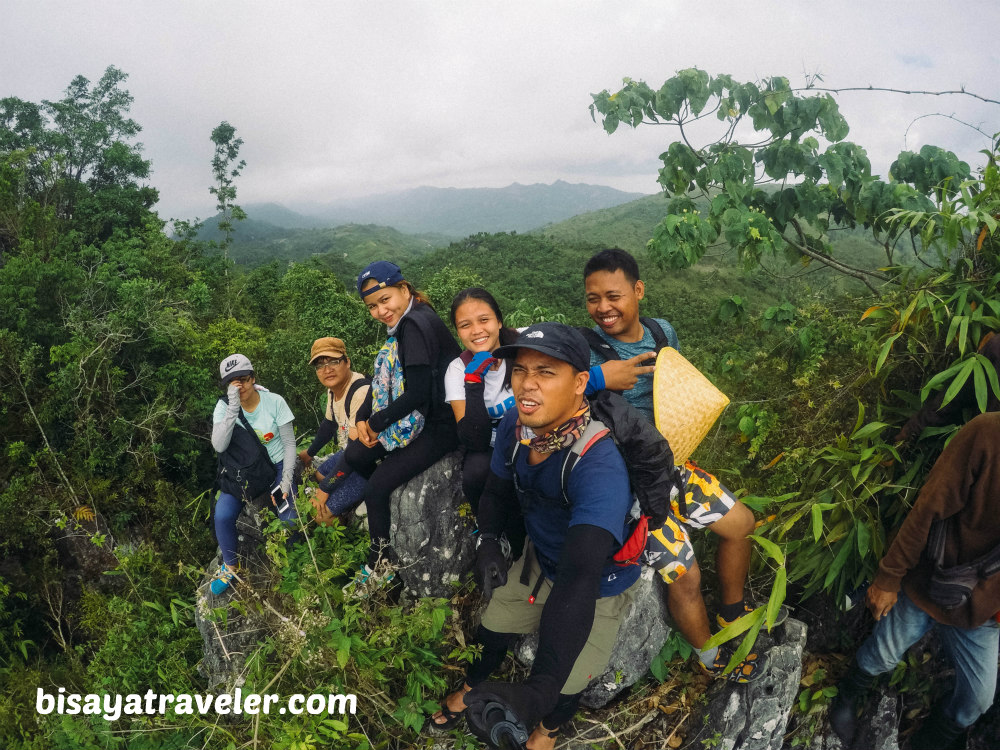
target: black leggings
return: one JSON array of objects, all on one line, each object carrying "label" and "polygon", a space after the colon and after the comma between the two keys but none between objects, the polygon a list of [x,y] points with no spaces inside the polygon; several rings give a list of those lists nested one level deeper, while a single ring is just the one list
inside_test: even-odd
[{"label": "black leggings", "polygon": [[368,449],[359,441],[350,441],[345,452],[345,458],[349,466],[368,480],[363,496],[367,508],[371,545],[368,556],[368,564],[373,567],[378,560],[382,547],[388,547],[391,521],[390,498],[393,491],[427,469],[448,453],[457,448],[457,438],[453,421],[426,423],[418,438],[405,447],[389,452],[380,444]]},{"label": "black leggings", "polygon": [[490,471],[490,466],[493,453],[492,449],[485,451],[475,451],[466,449],[463,462],[463,480],[462,485],[464,495],[471,505],[474,514],[478,515],[479,502],[485,486],[486,481]]},{"label": "black leggings", "polygon": [[[516,634],[497,633],[480,625],[476,638],[483,646],[481,656],[472,663],[467,671],[465,682],[471,687],[475,687],[488,679],[493,672],[501,666],[508,650],[516,638]],[[555,708],[541,721],[547,730],[555,730],[573,718],[578,707],[581,693],[571,695],[560,694]]]}]

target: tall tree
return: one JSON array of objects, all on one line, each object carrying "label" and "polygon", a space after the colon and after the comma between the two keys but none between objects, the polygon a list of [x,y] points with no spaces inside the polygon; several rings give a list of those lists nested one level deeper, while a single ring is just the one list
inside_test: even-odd
[{"label": "tall tree", "polygon": [[215,145],[215,151],[212,162],[212,170],[217,184],[208,190],[217,197],[217,208],[221,216],[218,225],[219,230],[224,233],[223,247],[224,255],[228,261],[228,251],[231,244],[235,221],[240,221],[246,218],[245,212],[235,202],[237,193],[235,181],[245,166],[245,160],[237,161],[243,140],[236,136],[236,128],[224,121],[211,132],[211,140]]},{"label": "tall tree", "polygon": [[[158,198],[157,190],[140,184],[150,176],[150,162],[142,157],[142,145],[132,142],[141,130],[139,123],[127,116],[134,98],[123,86],[128,75],[110,65],[95,85],[83,76],[74,77],[60,100],[44,100],[39,104],[12,97],[0,98],[0,160],[16,171],[20,198],[14,207],[18,210],[5,216],[2,224],[20,225],[24,219],[23,211],[34,201],[43,209],[51,209],[59,220],[73,217],[84,241],[107,239],[112,227],[141,227]],[[0,236],[5,228],[0,223]]]}]

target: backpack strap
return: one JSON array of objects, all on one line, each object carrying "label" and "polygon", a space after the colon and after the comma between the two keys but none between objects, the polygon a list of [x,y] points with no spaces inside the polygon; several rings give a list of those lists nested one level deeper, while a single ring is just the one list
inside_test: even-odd
[{"label": "backpack strap", "polygon": [[[238,418],[243,427],[255,438],[263,458],[273,469],[275,465],[270,456],[265,445],[256,432],[250,424],[245,415],[241,406],[238,412]],[[220,397],[219,401],[228,406],[228,397]]]},{"label": "backpack strap", "polygon": [[474,357],[474,353],[467,349],[461,352],[459,358],[463,364],[467,366],[471,362]]},{"label": "backpack strap", "polygon": [[354,399],[353,398],[358,390],[363,387],[371,387],[371,380],[365,376],[352,383],[349,387],[345,397],[345,413]]},{"label": "backpack strap", "polygon": [[[602,439],[610,435],[610,429],[598,420],[592,419],[583,433],[573,444],[570,450],[565,453],[560,470],[560,485],[565,506],[569,507],[571,503],[568,493],[568,484],[571,473],[579,459],[594,445]],[[505,452],[505,465],[513,477],[516,491],[520,494],[521,490],[516,469],[516,461],[523,444],[515,439],[512,444]]]},{"label": "backpack strap", "polygon": [[[614,347],[610,344],[596,331],[592,328],[584,327],[578,327],[579,332],[584,336],[591,350],[605,361],[622,359],[620,355]],[[643,316],[639,319],[641,324],[650,331],[654,341],[654,350],[657,354],[662,348],[675,346],[659,323],[655,319]]]},{"label": "backpack strap", "polygon": [[663,328],[655,319],[643,316],[639,318],[642,325],[649,330],[654,340],[654,350],[657,354],[663,348],[669,346],[673,346]]},{"label": "backpack strap", "polygon": [[583,335],[591,350],[605,361],[612,360],[620,360],[621,357],[611,344],[610,344],[592,328],[580,326],[576,329]]},{"label": "backpack strap", "polygon": [[569,480],[573,469],[579,460],[592,447],[601,440],[609,436],[612,431],[602,422],[592,418],[583,434],[575,441],[570,449],[564,456],[560,474],[560,481],[564,503],[568,507],[571,503],[568,493]]}]

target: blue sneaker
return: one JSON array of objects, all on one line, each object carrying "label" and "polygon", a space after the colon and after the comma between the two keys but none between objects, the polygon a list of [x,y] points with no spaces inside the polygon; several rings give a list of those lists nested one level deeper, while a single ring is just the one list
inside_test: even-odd
[{"label": "blue sneaker", "polygon": [[223,562],[216,577],[211,581],[210,588],[212,594],[218,596],[225,592],[230,586],[236,576],[236,569],[230,568]]},{"label": "blue sneaker", "polygon": [[391,583],[395,577],[395,571],[387,567],[383,570],[383,565],[378,565],[382,572],[378,573],[367,564],[363,564],[351,581],[343,587],[342,591],[346,594],[350,593],[353,588],[354,595],[361,595],[362,591],[371,586],[382,586]]}]

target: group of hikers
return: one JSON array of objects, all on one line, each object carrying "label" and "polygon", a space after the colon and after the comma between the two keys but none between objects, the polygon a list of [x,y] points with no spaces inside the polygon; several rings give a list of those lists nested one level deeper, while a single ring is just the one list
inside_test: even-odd
[{"label": "group of hikers", "polygon": [[[292,526],[296,520],[294,469],[296,458],[308,467],[333,438],[338,449],[317,467],[318,486],[310,497],[318,523],[332,523],[363,503],[371,539],[366,560],[348,588],[399,587],[401,572],[390,541],[392,492],[459,447],[463,453],[462,490],[477,519],[475,579],[488,603],[476,636],[483,649],[431,718],[430,725],[447,730],[465,716],[472,732],[493,747],[553,748],[560,729],[573,717],[587,683],[606,669],[623,618],[633,601],[643,562],[655,568],[664,581],[669,614],[708,674],[737,683],[752,682],[767,673],[766,654],[751,653],[728,673],[731,646],[705,648],[712,630],[690,532],[709,528],[717,537],[715,625],[724,628],[755,609],[745,594],[755,517],[714,476],[689,461],[676,467],[669,446],[653,425],[653,362],[660,348],[681,346],[669,322],[639,316],[645,289],[635,258],[621,249],[607,249],[590,258],[583,270],[586,305],[594,326],[585,330],[547,321],[519,331],[506,327],[496,299],[482,287],[462,290],[450,305],[450,320],[462,347],[428,301],[391,261],[374,261],[357,277],[357,291],[372,317],[386,325],[387,339],[376,356],[371,379],[353,370],[345,342],[328,336],[314,342],[308,359],[327,394],[326,413],[310,446],[296,454],[292,413],[283,399],[260,386],[249,359],[234,353],[219,364],[224,394],[215,408],[212,445],[220,455],[214,522],[223,562],[210,587],[216,596],[225,592],[239,575],[235,523],[244,497],[270,492],[277,516]],[[936,521],[952,519],[939,544],[948,567],[975,562],[1000,544],[1000,526],[988,515],[1000,488],[1000,413],[974,418],[941,456],[868,592],[869,605],[878,623],[847,672],[830,715],[832,727],[849,744],[855,732],[856,712],[873,677],[892,669],[908,647],[937,623],[957,673],[954,696],[926,722],[911,747],[947,747],[991,705],[996,684],[1000,575],[973,579],[969,597],[956,607],[936,610],[920,588],[930,579],[924,551]],[[518,684],[491,681],[518,633],[539,632],[538,652],[528,677]]]}]

